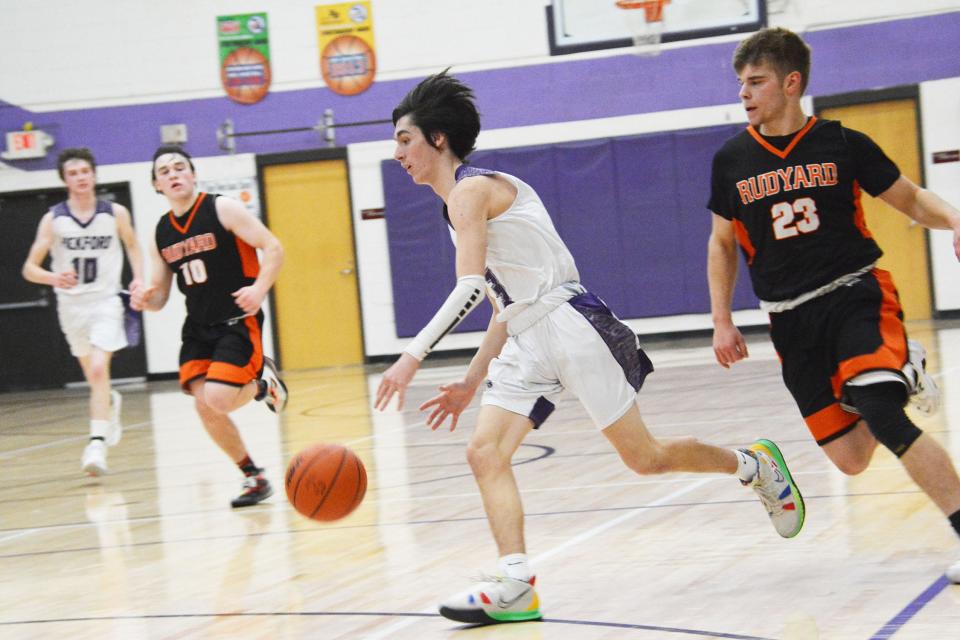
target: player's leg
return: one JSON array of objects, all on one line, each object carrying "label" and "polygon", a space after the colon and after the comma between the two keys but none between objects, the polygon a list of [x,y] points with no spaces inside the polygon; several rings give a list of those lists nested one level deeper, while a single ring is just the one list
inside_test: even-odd
[{"label": "player's leg", "polygon": [[626,465],[639,474],[659,474],[671,472],[736,473],[743,484],[753,487],[762,501],[778,532],[785,537],[795,536],[801,529],[804,517],[803,501],[778,448],[770,441],[759,441],[749,449],[731,450],[700,442],[693,438],[658,440],[649,431],[643,421],[636,403],[637,393],[653,366],[639,347],[637,337],[630,328],[617,319],[600,299],[588,293],[577,297],[551,314],[550,332],[543,341],[556,346],[551,359],[558,363],[560,382],[577,396],[597,426],[618,452]]},{"label": "player's leg", "polygon": [[[224,326],[209,327],[197,324],[187,317],[182,333],[183,339],[180,355],[180,383],[185,392],[193,396],[197,413],[211,438],[237,466],[245,476],[241,494],[230,503],[234,507],[250,506],[264,500],[272,494],[272,489],[264,474],[264,470],[256,465],[249,455],[237,427],[227,413],[207,402],[208,397],[235,397],[238,389],[250,386],[251,379],[254,374],[250,371],[245,372],[235,364],[220,362],[217,358],[222,357],[217,348],[227,332]],[[218,372],[221,377],[237,377],[237,384],[230,384],[206,379],[211,372]]]},{"label": "player's leg", "polygon": [[[240,495],[231,502],[231,506],[236,507],[252,506],[268,498],[273,492],[272,487],[265,475],[265,470],[254,463],[236,425],[229,415],[207,404],[206,398],[226,394],[235,388],[215,382],[209,382],[202,378],[198,378],[189,383],[189,393],[194,397],[195,407],[207,433],[217,445],[237,466],[244,475],[244,481]],[[216,387],[228,387],[217,391]]]},{"label": "player's leg", "polygon": [[255,316],[246,318],[232,325],[220,325],[211,330],[218,332],[212,366],[207,372],[207,380],[222,383],[217,385],[209,385],[206,389],[206,404],[223,413],[228,413],[253,400],[262,401],[273,413],[279,413],[285,408],[287,400],[286,386],[280,379],[275,365],[271,359],[263,356],[261,332],[263,317],[262,311]]},{"label": "player's leg", "polygon": [[485,577],[470,588],[447,599],[440,606],[440,614],[458,622],[486,624],[540,619],[539,599],[534,587],[534,580],[526,554],[524,535],[524,516],[520,494],[511,465],[512,457],[534,424],[530,417],[488,404],[481,407],[477,425],[467,449],[467,457],[480,491],[488,521],[499,551],[498,575]]},{"label": "player's leg", "polygon": [[[881,270],[873,270],[846,293],[847,303],[842,315],[844,320],[838,333],[837,348],[840,358],[836,379],[842,382],[842,399],[858,411],[874,439],[898,457],[910,476],[947,517],[954,530],[960,535],[960,478],[948,454],[933,437],[924,434],[905,413],[904,408],[909,396],[916,393],[927,376],[917,345],[908,345],[897,293],[890,274]],[[947,572],[952,581],[960,581],[960,566],[954,565]]]}]

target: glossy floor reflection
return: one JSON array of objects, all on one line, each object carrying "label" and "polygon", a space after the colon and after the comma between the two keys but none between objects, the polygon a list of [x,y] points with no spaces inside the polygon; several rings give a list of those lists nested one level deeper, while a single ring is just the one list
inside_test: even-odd
[{"label": "glossy floor reflection", "polygon": [[[703,339],[652,342],[648,350],[657,369],[640,394],[641,409],[654,434],[666,438],[688,435],[734,448],[764,436],[779,442],[808,503],[805,531],[790,541],[777,537],[754,494],[729,477],[686,475],[638,477],[627,470],[571,397],[519,450],[515,470],[528,514],[526,528],[546,621],[485,628],[466,628],[436,616],[436,601],[467,586],[471,576],[494,569],[495,551],[464,453],[477,403],[454,432],[429,430],[414,408],[438,385],[463,373],[466,361],[442,359],[418,373],[404,412],[374,413],[369,406],[383,366],[289,373],[290,406],[279,419],[257,404],[235,413],[252,455],[276,485],[275,497],[252,509],[231,510],[228,502],[240,490],[240,474],[208,439],[187,398],[170,382],[123,386],[125,436],[109,456],[110,474],[97,480],[81,476],[78,463],[85,440],[86,393],[84,389],[0,395],[0,638],[512,638],[722,638],[835,639],[960,637],[960,588],[941,583],[942,569],[960,556],[960,546],[945,520],[915,487],[891,454],[879,450],[869,471],[854,478],[839,474],[811,441],[780,380],[778,364],[765,336],[749,336],[752,358],[729,371],[719,368]],[[368,469],[368,497],[353,515],[335,524],[317,524],[294,513],[283,495],[283,468],[295,452],[319,440],[343,443],[357,451]],[[960,322],[914,325],[910,332],[925,343],[945,404],[935,418],[913,417],[960,462]]]}]

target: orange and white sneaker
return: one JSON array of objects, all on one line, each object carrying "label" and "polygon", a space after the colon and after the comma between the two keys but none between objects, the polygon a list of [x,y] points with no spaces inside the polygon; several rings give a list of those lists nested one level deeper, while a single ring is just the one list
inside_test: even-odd
[{"label": "orange and white sneaker", "polygon": [[288,395],[287,387],[281,379],[275,363],[268,357],[264,357],[264,367],[260,378],[266,382],[266,389],[265,394],[262,399],[269,409],[276,414],[282,413],[287,403]]},{"label": "orange and white sneaker", "polygon": [[534,587],[535,577],[531,578],[529,582],[500,576],[482,576],[473,587],[448,599],[439,606],[439,613],[449,619],[459,622],[475,624],[490,624],[538,620],[542,619],[539,607],[539,599]]},{"label": "orange and white sneaker", "polygon": [[770,440],[760,439],[743,452],[756,458],[758,462],[758,472],[750,482],[742,484],[751,486],[759,497],[772,521],[775,528],[782,537],[789,538],[796,536],[802,528],[805,517],[805,510],[803,498],[790,473],[782,454],[777,446]]},{"label": "orange and white sneaker", "polygon": [[934,379],[926,372],[926,350],[920,342],[910,339],[908,343],[909,360],[902,370],[908,381],[909,402],[924,416],[932,416],[938,411],[940,404],[940,391]]}]

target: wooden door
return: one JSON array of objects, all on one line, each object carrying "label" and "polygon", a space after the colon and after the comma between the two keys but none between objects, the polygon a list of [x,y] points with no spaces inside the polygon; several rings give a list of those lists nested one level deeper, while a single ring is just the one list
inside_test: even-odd
[{"label": "wooden door", "polygon": [[[906,320],[921,320],[931,318],[932,303],[925,229],[882,201],[865,195],[863,205],[868,227],[884,252],[878,266],[891,272],[898,289]],[[869,135],[899,167],[903,175],[918,184],[922,184],[917,126],[917,106],[914,99],[909,98],[823,109],[819,115],[825,118],[841,121],[843,125]]]},{"label": "wooden door", "polygon": [[262,168],[265,197],[270,228],[283,244],[286,258],[274,290],[280,356],[284,370],[291,370],[361,363],[363,359],[362,336],[350,200],[345,159],[332,159],[266,166]]}]

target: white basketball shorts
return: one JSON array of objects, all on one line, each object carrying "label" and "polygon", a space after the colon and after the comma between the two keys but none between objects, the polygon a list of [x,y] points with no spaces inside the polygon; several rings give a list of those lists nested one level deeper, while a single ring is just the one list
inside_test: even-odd
[{"label": "white basketball shorts", "polygon": [[634,403],[645,376],[652,371],[652,364],[639,346],[635,333],[614,316],[599,298],[588,292],[579,295],[560,305],[520,334],[509,337],[499,356],[491,362],[481,404],[495,406],[529,417],[537,429],[552,412],[559,396],[566,388],[579,399],[598,428],[604,429],[623,416]]},{"label": "white basketball shorts", "polygon": [[92,345],[106,352],[114,352],[128,346],[123,323],[123,308],[121,300],[117,294],[108,297],[94,300],[72,301],[63,296],[58,296],[58,315],[61,328],[70,347],[71,354],[76,357],[82,357],[90,355]]}]

